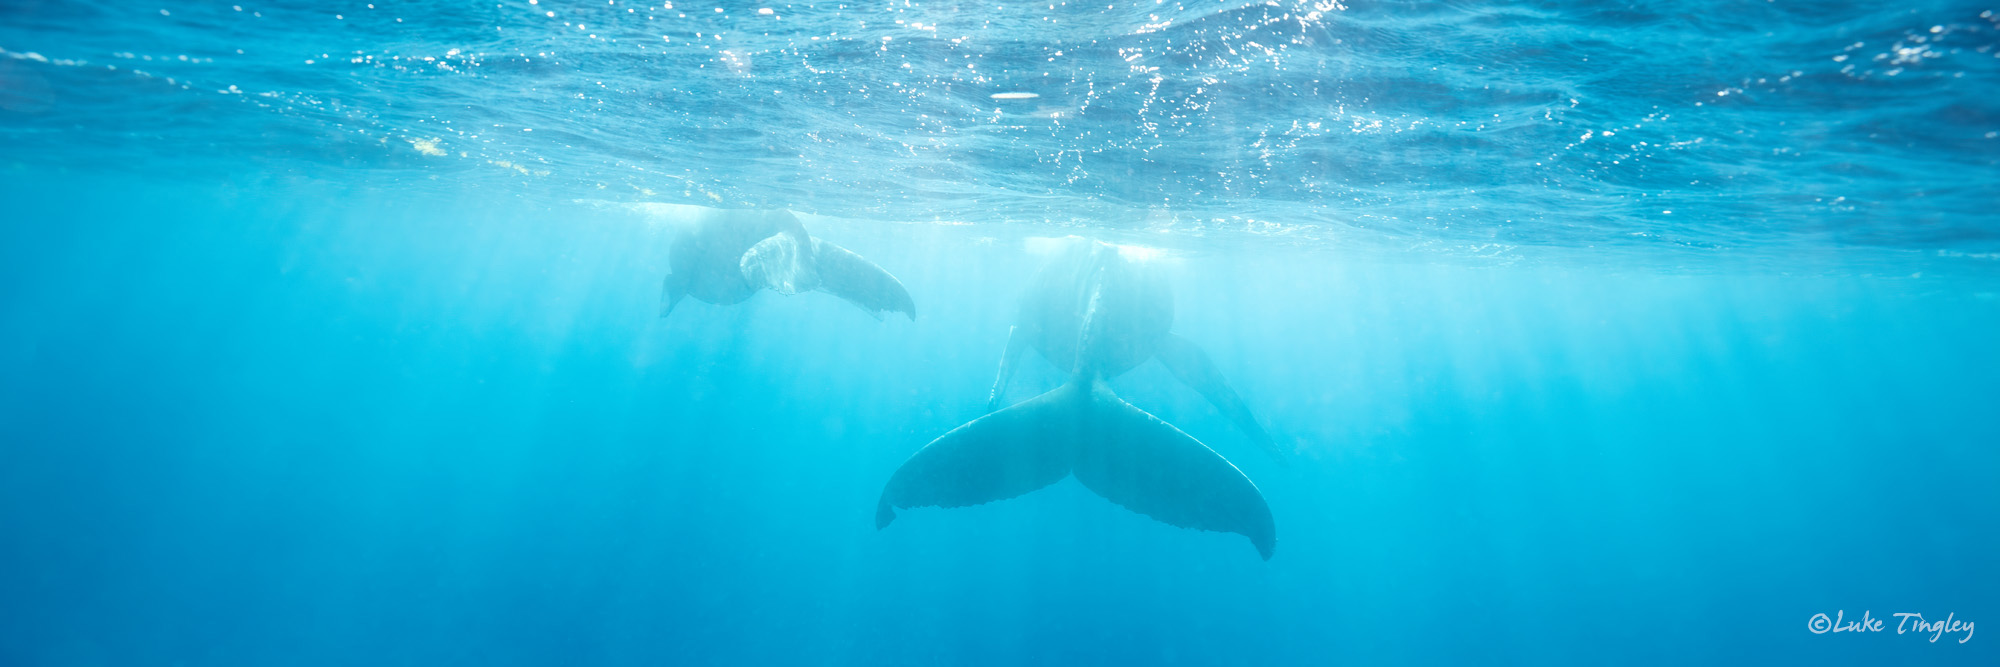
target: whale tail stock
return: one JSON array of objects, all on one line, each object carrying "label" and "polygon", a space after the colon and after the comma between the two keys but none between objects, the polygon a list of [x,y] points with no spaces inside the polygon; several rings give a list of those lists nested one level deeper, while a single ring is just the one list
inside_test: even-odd
[{"label": "whale tail stock", "polygon": [[1019,496],[1073,475],[1093,492],[1128,509],[1178,527],[1242,534],[1267,561],[1275,548],[1275,528],[1269,508],[1255,485],[1228,461],[1191,436],[1115,396],[1098,378],[1082,376],[1048,393],[969,422],[932,441],[903,464],[886,485],[877,507],[878,529],[894,521],[896,508],[969,506]]}]

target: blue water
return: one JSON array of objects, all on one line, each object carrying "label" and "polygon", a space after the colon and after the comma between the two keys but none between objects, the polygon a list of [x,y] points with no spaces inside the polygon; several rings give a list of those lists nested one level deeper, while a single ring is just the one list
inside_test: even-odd
[{"label": "blue water", "polygon": [[[0,0],[0,665],[1144,664],[1996,664],[2000,654],[2000,7],[1953,2],[1416,3],[1412,2],[919,2],[752,4],[597,2],[153,4]],[[1267,562],[1239,535],[1173,528],[1107,502],[1074,481],[970,509],[911,509],[877,531],[874,505],[892,471],[932,438],[981,415],[1019,294],[1051,238],[1074,235],[1148,248],[1173,279],[1177,333],[1203,347],[1290,457],[1281,466],[1157,363],[1111,381],[1119,395],[1201,439],[1255,480],[1276,518],[1277,550]],[[876,319],[826,294],[761,294],[736,307],[693,302],[655,317],[683,207],[792,209],[814,235],[861,253],[907,285],[919,317]],[[1984,632],[1897,633],[1901,612],[1986,625]],[[1016,400],[1062,383],[1064,371],[1032,358],[1017,379]],[[1812,632],[1819,615],[1887,619],[1883,632]]]}]

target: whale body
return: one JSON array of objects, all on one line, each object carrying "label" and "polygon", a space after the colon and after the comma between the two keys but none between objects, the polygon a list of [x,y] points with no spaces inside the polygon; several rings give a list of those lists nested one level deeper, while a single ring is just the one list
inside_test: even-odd
[{"label": "whale body", "polygon": [[[1036,274],[1021,300],[988,402],[988,411],[1000,409],[1008,385],[1025,351],[1032,350],[1058,368],[1071,369],[1078,363],[1080,332],[1086,314],[1094,313],[1092,364],[1106,379],[1116,377],[1149,360],[1157,360],[1178,379],[1201,394],[1256,445],[1282,466],[1287,461],[1283,452],[1200,347],[1170,331],[1175,315],[1171,286],[1157,263],[1126,259],[1116,246],[1073,239]],[[1100,298],[1094,305],[1084,302],[1094,285]]]},{"label": "whale body", "polygon": [[893,311],[914,319],[916,308],[908,292],[893,275],[859,255],[824,240],[809,236],[797,216],[788,211],[698,209],[690,215],[687,228],[676,238],[668,256],[672,267],[663,287],[660,317],[668,317],[681,300],[688,297],[718,305],[736,305],[763,289],[789,295],[819,290],[837,296],[879,319]]}]

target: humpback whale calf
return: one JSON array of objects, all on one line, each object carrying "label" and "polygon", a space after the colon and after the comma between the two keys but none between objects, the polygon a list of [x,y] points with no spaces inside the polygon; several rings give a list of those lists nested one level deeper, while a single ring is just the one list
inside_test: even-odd
[{"label": "humpback whale calf", "polygon": [[1037,327],[1025,333],[1019,324],[1009,339],[1047,339],[1036,344],[1052,362],[1068,363],[1071,378],[1054,390],[971,421],[935,439],[905,461],[887,483],[877,504],[877,529],[894,521],[896,508],[970,506],[1022,495],[1072,475],[1093,492],[1122,506],[1174,526],[1243,534],[1267,561],[1275,548],[1275,526],[1268,506],[1256,486],[1230,462],[1178,428],[1118,398],[1104,381],[1173,345],[1144,344],[1164,334],[1171,323],[1171,296],[1164,283],[1120,255],[1116,247],[1094,242],[1075,246],[1042,269],[1024,300],[1023,311],[1039,313],[1022,321]]},{"label": "humpback whale calf", "polygon": [[784,210],[766,211],[694,208],[691,225],[676,238],[670,251],[671,272],[664,281],[660,317],[667,317],[685,296],[721,306],[743,302],[762,288],[789,295],[816,289],[842,298],[880,320],[888,312],[900,312],[914,320],[914,303],[905,288],[892,274],[849,250],[808,235],[796,215]]}]

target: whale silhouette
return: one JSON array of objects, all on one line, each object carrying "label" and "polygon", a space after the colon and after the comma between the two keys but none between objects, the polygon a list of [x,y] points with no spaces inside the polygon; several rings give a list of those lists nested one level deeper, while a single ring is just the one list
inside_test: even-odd
[{"label": "whale silhouette", "polygon": [[691,207],[686,229],[675,239],[669,255],[672,269],[663,286],[660,317],[667,317],[686,296],[717,305],[733,305],[765,289],[788,295],[814,290],[830,293],[881,319],[887,312],[900,312],[914,320],[915,306],[905,287],[885,270],[854,253],[829,242],[809,236],[795,214],[781,210],[764,211]]},{"label": "whale silhouette", "polygon": [[[1043,267],[1023,301],[1023,312],[1038,312],[1036,329],[1022,339],[1047,338],[1044,357],[1070,365],[1070,379],[1054,390],[971,421],[931,441],[902,464],[883,488],[875,515],[878,530],[893,522],[898,508],[971,506],[1022,495],[1072,475],[1093,492],[1119,505],[1173,526],[1243,534],[1267,561],[1275,549],[1275,528],[1270,510],[1257,487],[1228,460],[1174,426],[1118,398],[1104,382],[1158,352],[1159,347],[1140,344],[1165,332],[1172,322],[1171,295],[1164,283],[1120,255],[1115,246],[1092,242],[1075,246]],[[1011,338],[1023,337],[1019,324]]]},{"label": "whale silhouette", "polygon": [[1285,466],[1286,456],[1200,347],[1170,331],[1175,315],[1172,289],[1155,262],[1127,260],[1119,247],[1073,238],[1039,271],[1021,300],[989,399],[988,412],[998,410],[1023,353],[1030,349],[1061,369],[1075,368],[1083,318],[1087,315],[1085,286],[1093,274],[1111,296],[1096,305],[1098,330],[1093,363],[1106,379],[1117,377],[1150,359],[1158,361],[1178,379],[1201,394],[1274,461]]}]

